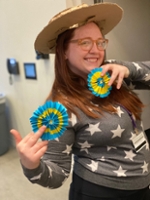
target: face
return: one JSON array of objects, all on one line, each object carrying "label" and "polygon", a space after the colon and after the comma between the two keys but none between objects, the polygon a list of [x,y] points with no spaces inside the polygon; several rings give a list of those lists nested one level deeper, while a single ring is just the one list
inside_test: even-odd
[{"label": "face", "polygon": [[[71,70],[75,73],[84,77],[93,69],[99,67],[102,63],[103,62],[105,53],[104,50],[99,51],[96,44],[94,41],[93,47],[89,50],[83,50],[79,44],[77,43],[70,42],[68,46],[68,48],[65,53],[66,58],[69,66]],[[70,40],[73,40],[90,37],[91,39],[96,40],[99,38],[103,38],[102,34],[98,27],[95,23],[91,22],[89,23],[76,29],[75,29],[73,38]]]}]

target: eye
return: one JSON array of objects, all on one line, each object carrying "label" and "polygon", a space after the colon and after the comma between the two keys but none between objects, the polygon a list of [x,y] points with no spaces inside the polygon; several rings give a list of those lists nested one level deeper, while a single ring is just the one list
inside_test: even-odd
[{"label": "eye", "polygon": [[81,41],[80,44],[80,45],[85,46],[87,46],[91,44],[91,41],[89,39],[85,39]]},{"label": "eye", "polygon": [[106,41],[104,40],[98,40],[97,43],[98,46],[101,47],[105,47],[106,43]]}]

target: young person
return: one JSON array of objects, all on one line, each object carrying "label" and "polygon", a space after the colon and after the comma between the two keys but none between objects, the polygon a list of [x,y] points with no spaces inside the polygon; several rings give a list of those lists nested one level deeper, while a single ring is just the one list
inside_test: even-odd
[{"label": "young person", "polygon": [[[110,61],[112,62],[105,61],[105,51],[108,41],[104,36],[116,26],[122,17],[122,10],[118,5],[110,3],[100,3],[88,6],[84,4],[64,11],[53,17],[49,23],[38,36],[35,43],[35,49],[39,52],[47,54],[50,53],[55,53],[55,79],[50,93],[47,100],[58,101],[66,107],[69,115],[69,124],[67,129],[61,137],[56,140],[37,142],[43,133],[46,127],[42,126],[36,134],[32,132],[22,139],[20,133],[15,130],[10,130],[16,141],[16,146],[18,151],[25,176],[33,183],[39,184],[45,187],[54,188],[60,187],[69,175],[71,167],[71,162],[72,154],[74,155],[73,168],[73,177],[70,189],[69,200],[115,200],[119,199],[126,200],[135,199],[140,200],[149,199],[150,169],[150,154],[148,141],[145,135],[141,119],[141,114],[143,105],[138,97],[128,86],[135,84],[138,87],[137,81],[143,87],[149,88],[150,82],[149,73],[149,69],[145,63],[139,62],[140,63]],[[103,76],[108,72],[110,75],[109,85],[113,87],[110,93],[106,98],[101,98],[93,95],[87,86],[87,77],[91,70],[101,67]]]}]

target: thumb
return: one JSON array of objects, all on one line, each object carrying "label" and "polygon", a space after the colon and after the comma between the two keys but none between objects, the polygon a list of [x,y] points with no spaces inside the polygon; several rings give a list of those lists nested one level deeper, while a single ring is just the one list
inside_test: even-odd
[{"label": "thumb", "polygon": [[20,134],[17,130],[13,129],[11,130],[10,131],[10,132],[13,136],[15,140],[16,144],[18,144],[22,139],[21,135]]}]

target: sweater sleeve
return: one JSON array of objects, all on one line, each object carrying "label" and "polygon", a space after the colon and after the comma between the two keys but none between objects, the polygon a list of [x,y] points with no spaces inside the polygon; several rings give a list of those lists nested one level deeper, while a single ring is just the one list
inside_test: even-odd
[{"label": "sweater sleeve", "polygon": [[150,89],[150,61],[132,62],[126,61],[110,60],[109,60],[105,62],[108,63],[113,63],[126,66],[129,70],[129,77],[124,79],[124,80],[128,86],[132,89]]},{"label": "sweater sleeve", "polygon": [[69,127],[67,129],[61,137],[55,140],[49,141],[47,150],[43,157],[41,158],[40,165],[35,169],[30,170],[22,166],[24,174],[28,179],[29,181],[51,189],[60,187],[63,183],[68,177],[71,169],[72,156],[71,151],[72,153],[72,146],[74,142],[74,132],[73,128]]}]

